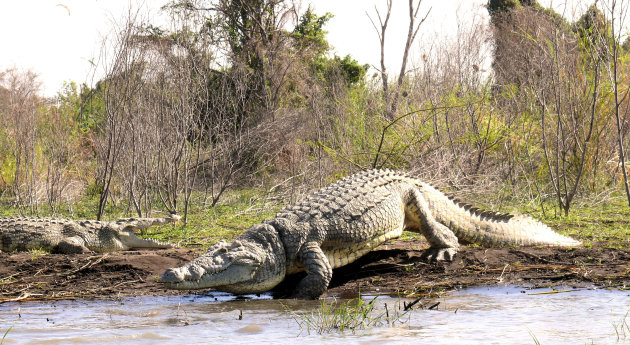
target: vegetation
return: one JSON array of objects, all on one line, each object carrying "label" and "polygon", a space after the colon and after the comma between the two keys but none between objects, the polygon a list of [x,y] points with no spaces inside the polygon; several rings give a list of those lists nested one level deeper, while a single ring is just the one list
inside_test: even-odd
[{"label": "vegetation", "polygon": [[41,249],[37,249],[35,250],[29,250],[29,253],[31,257],[31,260],[35,261],[36,260],[40,257],[47,254],[47,252]]},{"label": "vegetation", "polygon": [[531,213],[534,217],[536,217],[560,232],[573,237],[578,238],[588,247],[598,243],[605,248],[614,248],[618,249],[627,247],[630,243],[628,242],[629,228],[628,220],[630,215],[630,209],[625,202],[623,198],[618,197],[607,200],[606,202],[598,205],[579,205],[575,207],[575,211],[567,217],[558,217],[552,214],[543,215],[542,211],[538,210]]},{"label": "vegetation", "polygon": [[4,344],[5,341],[7,336],[13,327],[12,325],[11,327],[9,327],[6,331],[6,333],[5,331],[1,340],[0,338],[0,345]]},{"label": "vegetation", "polygon": [[630,324],[627,319],[628,319],[628,314],[629,316],[630,312],[629,310],[620,321],[619,323],[614,323],[613,321],[613,327],[614,327],[618,342],[621,341],[627,340],[630,336]]},{"label": "vegetation", "polygon": [[[523,205],[520,211],[532,213],[571,234],[597,242],[601,237],[590,218],[610,225],[610,233],[627,238],[625,221],[630,197],[626,151],[630,143],[629,56],[622,43],[627,42],[622,13],[627,0],[612,5],[594,4],[574,24],[531,0],[489,1],[490,23],[474,18],[461,27],[454,42],[426,51],[419,61],[411,61],[406,53],[396,76],[385,70],[387,27],[393,0],[370,15],[380,42],[382,61],[375,74],[351,56],[338,57],[327,42],[325,28],[332,14],[319,14],[292,1],[172,0],[162,8],[171,20],[162,28],[131,14],[107,43],[102,67],[107,73],[95,86],[68,83],[53,100],[39,97],[37,75],[13,69],[0,72],[0,214],[53,215],[105,219],[131,215],[144,216],[159,210],[183,214],[184,222],[152,235],[191,245],[205,245],[219,238],[228,238],[310,191],[358,170],[375,167],[404,169],[449,191],[468,196],[484,195],[500,205]],[[420,2],[410,1],[405,52],[412,47],[428,13],[419,12]]]},{"label": "vegetation", "polygon": [[407,322],[403,318],[409,310],[401,311],[400,301],[392,308],[391,313],[386,303],[384,305],[384,310],[380,311],[376,310],[376,303],[377,297],[373,297],[369,302],[362,298],[358,298],[343,302],[339,302],[335,299],[328,301],[322,299],[320,307],[308,313],[304,313],[298,314],[290,309],[288,306],[284,305],[285,310],[290,314],[303,331],[305,330],[309,335],[312,330],[319,334],[328,333],[335,331],[341,332],[348,331],[354,332],[362,329],[387,325],[393,326]]}]

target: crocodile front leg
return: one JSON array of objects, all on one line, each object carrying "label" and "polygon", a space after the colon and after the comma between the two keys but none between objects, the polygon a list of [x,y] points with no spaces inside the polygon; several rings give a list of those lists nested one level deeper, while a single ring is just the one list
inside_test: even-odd
[{"label": "crocodile front leg", "polygon": [[298,259],[300,263],[305,269],[307,276],[300,281],[292,298],[303,299],[317,299],[325,292],[332,277],[332,268],[326,256],[317,242],[307,242],[302,247],[299,254]]},{"label": "crocodile front leg", "polygon": [[415,221],[420,223],[420,231],[431,245],[429,249],[428,248],[422,256],[429,261],[437,261],[446,260],[451,261],[459,249],[459,243],[455,234],[447,227],[436,220],[432,214],[425,199],[420,191],[413,188],[410,192],[410,199],[407,203],[406,212],[407,216]]}]

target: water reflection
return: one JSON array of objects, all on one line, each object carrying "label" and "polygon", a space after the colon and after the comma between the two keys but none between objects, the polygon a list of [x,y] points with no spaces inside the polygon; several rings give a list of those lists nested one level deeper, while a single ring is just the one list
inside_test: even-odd
[{"label": "water reflection", "polygon": [[[550,290],[529,290],[513,287],[485,287],[469,289],[449,294],[436,300],[426,301],[425,306],[440,302],[435,310],[422,309],[411,312],[407,323],[393,327],[383,327],[351,332],[324,334],[306,333],[285,310],[283,304],[300,314],[307,313],[321,305],[318,301],[270,300],[269,296],[249,296],[245,299],[237,299],[228,294],[219,294],[129,298],[118,301],[59,301],[52,303],[13,303],[0,305],[0,338],[9,327],[13,326],[3,344],[81,344],[85,343],[162,344],[219,343],[223,344],[272,343],[289,344],[301,342],[329,343],[394,344],[479,344],[534,343],[534,337],[542,344],[569,343],[630,343],[630,317],[626,317],[630,307],[630,292],[615,290],[581,290],[551,294],[534,294]],[[378,308],[382,308],[385,302],[391,308],[397,300],[387,297],[378,297]]]}]

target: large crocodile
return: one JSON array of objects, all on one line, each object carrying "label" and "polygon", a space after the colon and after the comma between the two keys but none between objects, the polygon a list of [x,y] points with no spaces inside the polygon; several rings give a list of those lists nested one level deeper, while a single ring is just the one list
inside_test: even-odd
[{"label": "large crocodile", "polygon": [[64,219],[31,217],[0,217],[0,251],[13,252],[40,249],[55,253],[80,253],[92,251],[97,252],[109,252],[145,248],[170,248],[174,245],[151,239],[144,239],[136,236],[134,232],[139,229],[145,229],[154,225],[161,225],[179,220],[180,216],[173,215],[163,218],[128,218],[115,221],[68,220]]},{"label": "large crocodile", "polygon": [[203,255],[180,267],[166,270],[160,278],[167,287],[177,289],[195,289],[208,288],[240,294],[268,291],[283,280],[287,274],[304,270],[307,274],[297,285],[293,298],[317,298],[325,292],[332,276],[332,269],[349,264],[387,240],[400,236],[403,230],[418,232],[424,235],[430,244],[424,255],[428,260],[451,260],[458,250],[460,241],[487,246],[578,246],[580,242],[555,232],[540,222],[525,216],[516,216],[482,211],[448,197],[428,184],[401,173],[388,170],[369,170],[347,177],[314,193],[298,204],[286,207],[274,217],[252,227],[231,243],[221,242],[213,246]]}]

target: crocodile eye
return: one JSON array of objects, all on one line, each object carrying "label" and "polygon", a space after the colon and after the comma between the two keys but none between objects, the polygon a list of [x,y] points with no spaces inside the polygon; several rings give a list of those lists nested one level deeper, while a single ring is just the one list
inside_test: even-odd
[{"label": "crocodile eye", "polygon": [[228,251],[228,249],[224,247],[223,247],[219,249],[219,252],[222,253],[227,253]]}]

